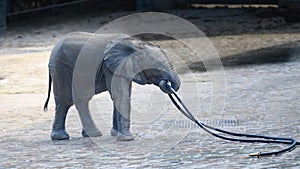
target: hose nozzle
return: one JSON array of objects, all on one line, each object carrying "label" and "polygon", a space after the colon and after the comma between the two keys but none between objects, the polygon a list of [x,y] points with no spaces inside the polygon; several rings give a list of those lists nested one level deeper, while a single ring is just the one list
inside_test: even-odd
[{"label": "hose nozzle", "polygon": [[256,152],[254,153],[250,153],[249,156],[252,157],[259,157],[261,153],[262,152]]}]

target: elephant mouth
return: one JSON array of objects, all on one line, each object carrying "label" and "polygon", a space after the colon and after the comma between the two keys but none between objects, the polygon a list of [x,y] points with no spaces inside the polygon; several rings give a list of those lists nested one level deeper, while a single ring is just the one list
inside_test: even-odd
[{"label": "elephant mouth", "polygon": [[140,72],[134,76],[133,81],[137,83],[142,85],[149,84],[153,84],[157,86],[159,86],[159,84],[162,80],[165,81],[170,82],[172,87],[177,91],[179,89],[180,85],[180,80],[179,80],[177,75],[170,73],[165,72],[165,71],[153,69],[147,69]]},{"label": "elephant mouth", "polygon": [[142,85],[149,84],[147,78],[146,73],[145,75],[144,71],[142,71],[140,72],[134,76],[133,81],[137,83]]}]

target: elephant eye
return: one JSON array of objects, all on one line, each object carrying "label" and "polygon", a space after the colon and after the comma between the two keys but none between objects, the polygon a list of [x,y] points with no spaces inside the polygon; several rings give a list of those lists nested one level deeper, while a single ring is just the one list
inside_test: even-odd
[{"label": "elephant eye", "polygon": [[135,79],[140,81],[141,80],[142,80],[140,76],[141,75],[136,74],[138,75],[135,75],[134,79],[135,77]]}]

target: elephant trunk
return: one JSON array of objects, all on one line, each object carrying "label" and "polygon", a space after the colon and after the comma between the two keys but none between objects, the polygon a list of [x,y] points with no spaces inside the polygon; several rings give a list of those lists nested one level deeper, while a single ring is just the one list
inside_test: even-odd
[{"label": "elephant trunk", "polygon": [[180,87],[181,83],[179,76],[176,74],[174,70],[168,70],[170,71],[166,74],[164,74],[163,80],[169,81],[171,84],[172,88],[176,91],[178,91]]},{"label": "elephant trunk", "polygon": [[171,76],[172,78],[170,80],[172,88],[176,91],[178,91],[180,87],[181,83],[179,76],[174,72],[173,71]]}]

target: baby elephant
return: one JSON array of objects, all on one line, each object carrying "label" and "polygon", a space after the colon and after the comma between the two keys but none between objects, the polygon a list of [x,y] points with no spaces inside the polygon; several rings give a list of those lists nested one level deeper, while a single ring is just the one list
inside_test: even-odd
[{"label": "baby elephant", "polygon": [[[151,44],[126,35],[115,35],[117,34],[108,35],[94,34],[82,32],[75,32],[67,35],[58,42],[53,49],[50,57],[49,66],[49,83],[48,96],[44,108],[46,111],[51,90],[51,83],[53,82],[54,97],[56,106],[55,111],[55,116],[52,128],[51,137],[52,140],[62,140],[69,139],[69,135],[65,129],[65,122],[67,114],[69,108],[74,104],[79,113],[81,122],[83,127],[82,134],[85,137],[92,137],[101,136],[102,134],[97,128],[91,116],[88,104],[93,95],[98,94],[105,91],[109,91],[114,106],[113,113],[113,125],[111,131],[111,136],[117,136],[117,141],[129,141],[134,139],[130,131],[130,108],[131,86],[132,81],[142,85],[149,84],[153,84],[160,87],[162,91],[168,93],[168,89],[164,88],[161,82],[169,82],[176,91],[180,88],[180,79],[174,71],[171,64],[166,55],[160,47]],[[89,58],[94,58],[96,62],[83,62]],[[89,67],[95,67],[95,71],[88,73]],[[85,79],[91,75],[90,81]],[[86,85],[89,81],[93,83],[90,85]]]}]

